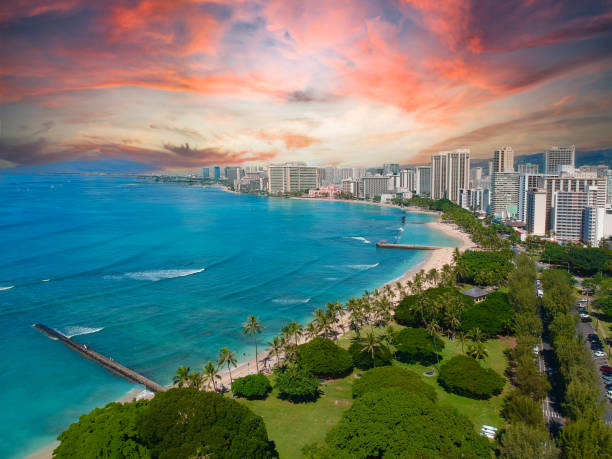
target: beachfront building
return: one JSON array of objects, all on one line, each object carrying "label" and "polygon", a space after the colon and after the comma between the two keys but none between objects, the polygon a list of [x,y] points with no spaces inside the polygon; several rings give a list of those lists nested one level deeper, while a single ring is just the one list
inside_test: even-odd
[{"label": "beachfront building", "polygon": [[546,190],[543,188],[532,188],[528,190],[527,195],[525,217],[526,228],[529,233],[538,236],[544,236],[546,233]]},{"label": "beachfront building", "polygon": [[221,170],[220,166],[214,166],[214,178],[215,180],[219,180],[221,176]]},{"label": "beachfront building", "polygon": [[228,166],[226,167],[225,168],[225,175],[226,179],[231,185],[236,186],[242,176],[242,172],[243,172],[241,168],[237,166]]},{"label": "beachfront building", "polygon": [[302,163],[288,163],[284,165],[272,165],[268,167],[268,190],[270,194],[279,194],[318,189],[320,185],[319,178],[319,168],[307,166]]},{"label": "beachfront building", "polygon": [[494,151],[493,165],[493,169],[490,175],[493,173],[506,172],[514,172],[514,153],[513,149],[509,146],[504,146]]},{"label": "beachfront building", "polygon": [[393,190],[392,179],[391,177],[378,175],[376,176],[366,176],[361,179],[361,197],[369,199],[388,193]]},{"label": "beachfront building", "polygon": [[340,194],[342,190],[336,185],[332,184],[327,186],[322,186],[318,189],[314,190],[310,189],[308,193],[308,197],[313,198],[326,198],[330,199],[337,198]]},{"label": "beachfront building", "polygon": [[519,164],[517,169],[519,173],[524,174],[538,174],[539,172],[539,168],[538,164],[525,163],[523,164]]},{"label": "beachfront building", "polygon": [[351,178],[347,179],[343,179],[341,185],[341,189],[342,193],[349,195],[353,197],[357,197],[360,196],[360,181]]},{"label": "beachfront building", "polygon": [[[584,223],[583,219],[586,208],[604,208],[606,207],[597,203],[599,191],[597,186],[588,186],[584,191],[557,191],[553,193],[552,221],[555,238],[560,241],[566,241],[577,242],[583,239],[583,235]],[[596,216],[597,212],[591,212],[590,216]]]},{"label": "beachfront building", "polygon": [[403,192],[408,191],[413,191],[416,189],[416,185],[415,181],[416,179],[416,175],[415,170],[411,169],[405,169],[400,171],[399,176],[399,185],[396,190]]},{"label": "beachfront building", "polygon": [[513,172],[495,172],[492,178],[491,201],[491,206],[490,213],[497,217],[505,219],[514,219],[518,212],[519,190],[519,182],[520,174]]},{"label": "beachfront building", "polygon": [[431,156],[431,195],[432,199],[439,199],[446,198],[456,203],[459,201],[459,190],[469,188],[470,154],[470,149],[459,149],[455,151],[445,151]]},{"label": "beachfront building", "polygon": [[203,168],[202,171],[202,177],[206,179],[209,178],[210,178],[210,168]]},{"label": "beachfront building", "polygon": [[416,168],[415,185],[415,190],[417,195],[422,196],[430,196],[431,190],[431,166],[420,166]]},{"label": "beachfront building", "polygon": [[555,175],[559,173],[562,166],[568,166],[575,167],[575,145],[564,147],[553,146],[545,152],[545,173]]}]

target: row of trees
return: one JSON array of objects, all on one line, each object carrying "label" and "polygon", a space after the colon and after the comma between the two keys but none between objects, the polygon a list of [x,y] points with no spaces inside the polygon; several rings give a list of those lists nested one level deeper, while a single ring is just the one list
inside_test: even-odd
[{"label": "row of trees", "polygon": [[550,385],[545,375],[540,372],[532,350],[539,343],[542,332],[542,323],[538,313],[539,301],[535,291],[536,272],[535,263],[524,253],[516,261],[516,267],[508,278],[509,300],[513,310],[513,324],[516,340],[516,346],[508,352],[509,364],[508,373],[513,386],[512,390],[504,401],[503,415],[509,424],[501,435],[501,457],[506,458],[538,457],[543,458],[556,457],[558,452],[544,420],[542,409],[542,402],[550,389]]},{"label": "row of trees", "polygon": [[589,351],[586,347],[583,338],[577,331],[577,318],[572,312],[575,300],[570,279],[566,271],[556,270],[546,270],[541,277],[544,289],[543,305],[550,322],[549,328],[557,365],[559,369],[563,394],[563,411],[569,421],[561,433],[559,445],[564,456],[573,458],[586,457],[603,457],[610,454],[612,446],[612,431],[602,420],[603,410],[601,393],[599,387],[598,375]]},{"label": "row of trees", "polygon": [[583,276],[591,276],[600,273],[606,273],[612,276],[612,251],[602,248],[584,247],[580,244],[566,244],[562,246],[552,242],[546,242],[541,256],[541,260],[557,266],[563,269],[568,269],[573,273]]}]

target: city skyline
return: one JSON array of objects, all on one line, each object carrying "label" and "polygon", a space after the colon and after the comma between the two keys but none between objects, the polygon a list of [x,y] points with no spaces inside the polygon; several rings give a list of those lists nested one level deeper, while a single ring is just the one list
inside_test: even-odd
[{"label": "city skyline", "polygon": [[159,170],[183,170],[220,164],[277,163],[301,160],[313,165],[366,166],[385,163],[426,164],[433,152],[469,148],[473,160],[488,158],[502,145],[511,145],[517,156],[547,151],[552,145],[576,145],[579,150],[602,150],[610,147],[610,34],[612,17],[606,2],[522,2],[517,4],[446,2],[440,5],[423,1],[347,2],[318,2],[306,8],[299,2],[252,1],[222,2],[111,1],[98,6],[72,0],[17,2],[0,6],[0,21],[5,39],[0,44],[0,168],[85,159],[125,159],[154,165]]}]

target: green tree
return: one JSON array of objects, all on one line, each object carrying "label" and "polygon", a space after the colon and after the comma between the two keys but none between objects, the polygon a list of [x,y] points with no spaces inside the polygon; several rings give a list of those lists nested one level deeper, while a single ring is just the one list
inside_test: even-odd
[{"label": "green tree", "polygon": [[183,365],[176,370],[176,374],[173,378],[173,384],[178,386],[180,388],[189,384],[189,379],[190,368]]},{"label": "green tree", "polygon": [[276,388],[278,389],[280,398],[288,400],[295,403],[315,401],[320,394],[320,386],[319,379],[307,370],[294,365],[281,370],[276,370]]},{"label": "green tree", "polygon": [[542,424],[538,426],[528,425],[521,422],[516,422],[508,426],[501,437],[500,457],[506,459],[519,459],[530,458],[553,459],[558,457],[558,452],[550,435],[547,428]]},{"label": "green tree", "polygon": [[217,362],[220,367],[226,365],[229,373],[230,379],[230,386],[233,382],[231,374],[231,366],[237,367],[237,360],[235,356],[235,351],[230,351],[227,347],[223,347],[220,351]]},{"label": "green tree", "polygon": [[275,336],[272,341],[267,343],[269,347],[267,350],[275,355],[277,360],[277,367],[279,364],[279,357],[281,352],[283,348],[283,343],[281,338]]},{"label": "green tree", "polygon": [[220,375],[218,373],[218,368],[213,361],[208,361],[208,363],[202,367],[204,375],[203,376],[203,381],[208,385],[209,389],[212,382],[213,389],[216,391],[217,390],[216,385],[216,380],[221,379]]},{"label": "green tree", "polygon": [[375,360],[377,352],[381,350],[382,345],[379,337],[375,335],[371,330],[363,338],[361,343],[362,347],[362,351],[368,354],[371,358],[373,367],[375,367]]},{"label": "green tree", "polygon": [[254,339],[256,354],[256,370],[259,374],[258,357],[258,353],[257,334],[260,334],[263,328],[260,322],[254,315],[249,315],[243,329],[243,334],[254,337]]},{"label": "green tree", "polygon": [[353,366],[353,362],[350,353],[346,350],[340,347],[331,340],[320,337],[316,337],[311,341],[301,345],[297,349],[298,363],[302,367],[319,377],[336,377],[345,375],[351,371]]},{"label": "green tree", "polygon": [[570,459],[597,458],[610,457],[612,445],[612,435],[610,427],[606,426],[600,419],[594,419],[583,418],[569,423],[562,429],[559,441],[559,445],[564,457]]},{"label": "green tree", "polygon": [[137,420],[140,415],[147,410],[148,400],[129,403],[111,403],[102,408],[96,408],[88,414],[80,416],[79,420],[59,435],[58,439],[60,443],[53,453],[53,457],[59,459],[92,459],[102,457],[112,459],[128,458],[133,459],[148,459],[152,456],[149,448],[144,444],[137,427]]}]

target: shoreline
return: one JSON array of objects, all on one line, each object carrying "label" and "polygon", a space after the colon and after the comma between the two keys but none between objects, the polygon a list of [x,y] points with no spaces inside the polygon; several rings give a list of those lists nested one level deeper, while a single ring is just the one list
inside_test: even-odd
[{"label": "shoreline", "polygon": [[[408,212],[434,215],[438,216],[437,220],[425,223],[427,227],[439,231],[457,241],[457,245],[453,247],[446,247],[426,252],[425,258],[400,276],[386,282],[380,286],[379,290],[386,285],[394,286],[400,281],[404,286],[408,280],[412,280],[417,273],[422,270],[441,269],[444,264],[451,264],[455,248],[464,251],[476,247],[469,235],[460,230],[454,223],[446,223],[441,220],[439,212],[398,206],[392,204],[333,199],[307,198],[288,198],[317,201],[346,202],[354,204],[374,205],[404,209]],[[256,373],[256,358],[253,357],[241,363],[231,370],[231,380]],[[122,397],[115,401],[121,403],[131,402],[136,399],[152,399],[155,394],[144,390],[140,385],[129,391]],[[51,459],[53,451],[59,444],[56,440],[28,455],[25,459]],[[269,361],[272,367],[276,360],[270,352],[264,351],[259,354],[258,360],[261,368],[266,368],[265,364]],[[341,316],[339,321],[342,325],[336,328],[339,337],[348,331],[348,314],[346,313]],[[225,367],[219,373],[221,379],[217,382],[231,389],[230,374]],[[303,344],[309,340],[304,337],[299,339],[299,344]],[[393,292],[393,301],[398,302],[397,292]],[[265,345],[262,341],[259,345],[262,349]],[[223,190],[227,192],[237,193],[230,190]]]}]

